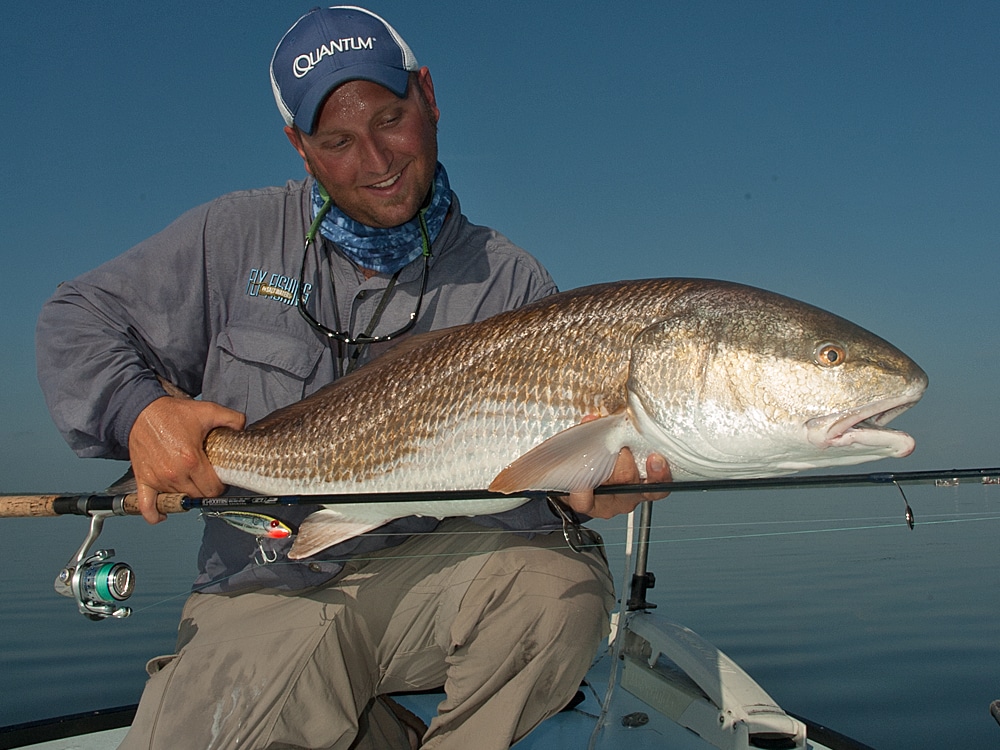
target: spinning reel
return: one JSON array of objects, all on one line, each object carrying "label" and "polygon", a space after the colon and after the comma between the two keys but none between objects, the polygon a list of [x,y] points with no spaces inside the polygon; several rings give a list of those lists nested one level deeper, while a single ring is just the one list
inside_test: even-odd
[{"label": "spinning reel", "polygon": [[131,608],[118,605],[130,597],[134,590],[135,578],[132,569],[124,562],[110,562],[115,553],[113,549],[98,549],[92,555],[87,552],[100,534],[105,518],[116,514],[108,509],[89,512],[91,520],[89,532],[80,548],[55,579],[54,586],[57,593],[75,599],[80,613],[92,620],[100,620],[110,617],[120,619],[131,615]]}]

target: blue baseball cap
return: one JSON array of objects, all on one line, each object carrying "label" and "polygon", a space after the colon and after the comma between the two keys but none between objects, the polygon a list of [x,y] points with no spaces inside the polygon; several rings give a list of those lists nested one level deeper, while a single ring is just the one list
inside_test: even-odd
[{"label": "blue baseball cap", "polygon": [[402,98],[406,96],[409,72],[418,70],[418,63],[411,49],[395,30],[381,17],[363,8],[351,6],[335,6],[327,8],[316,8],[302,16],[284,35],[277,46],[271,60],[270,73],[273,91],[277,105],[287,125],[294,125],[307,134],[312,133],[319,112],[326,98],[338,86],[350,80],[368,80],[383,86]]}]

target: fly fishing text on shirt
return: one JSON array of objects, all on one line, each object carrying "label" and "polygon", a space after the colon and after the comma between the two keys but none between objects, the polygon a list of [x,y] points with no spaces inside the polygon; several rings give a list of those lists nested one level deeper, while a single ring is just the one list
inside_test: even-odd
[{"label": "fly fishing text on shirt", "polygon": [[[272,273],[264,269],[254,268],[250,271],[245,293],[252,297],[264,297],[282,302],[287,305],[292,305],[296,304],[298,289],[298,279],[278,273]],[[303,287],[303,295],[307,302],[313,285],[307,282]]]}]

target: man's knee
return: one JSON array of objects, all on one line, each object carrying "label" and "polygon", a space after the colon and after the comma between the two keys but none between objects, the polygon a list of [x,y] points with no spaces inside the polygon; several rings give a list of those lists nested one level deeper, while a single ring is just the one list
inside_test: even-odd
[{"label": "man's knee", "polygon": [[579,555],[568,550],[527,547],[510,549],[496,555],[467,594],[452,629],[452,648],[459,647],[475,634],[489,631],[497,646],[503,643],[523,659],[531,657],[531,651],[554,650],[568,657],[580,650],[589,661],[598,642],[607,634],[610,611],[614,603],[614,591],[606,565],[597,554]]}]

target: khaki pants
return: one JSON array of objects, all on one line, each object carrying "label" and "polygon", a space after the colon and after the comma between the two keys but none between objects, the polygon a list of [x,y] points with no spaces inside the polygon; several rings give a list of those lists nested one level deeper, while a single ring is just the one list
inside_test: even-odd
[{"label": "khaki pants", "polygon": [[444,686],[445,694],[421,747],[457,750],[507,748],[571,699],[606,633],[614,595],[605,560],[600,551],[574,553],[559,533],[529,539],[480,527],[465,519],[449,519],[433,534],[414,537],[399,546],[350,563],[335,583],[295,595],[258,591],[235,596],[192,594],[184,609],[176,655],[150,662],[151,675],[123,749],[173,750],[313,748],[408,748],[403,727],[374,696]]}]

